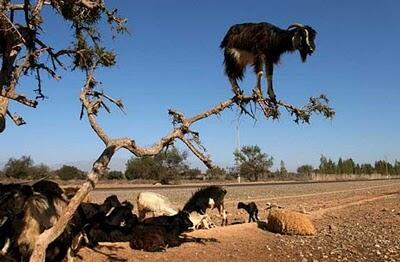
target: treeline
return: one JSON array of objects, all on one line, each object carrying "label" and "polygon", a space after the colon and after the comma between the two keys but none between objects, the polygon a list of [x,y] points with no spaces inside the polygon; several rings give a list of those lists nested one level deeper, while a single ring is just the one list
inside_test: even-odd
[{"label": "treeline", "polygon": [[[368,175],[374,174],[389,175],[400,175],[400,161],[396,160],[393,164],[387,161],[383,160],[379,160],[375,161],[373,165],[369,163],[356,163],[352,158],[346,159],[339,158],[337,162],[335,162],[323,155],[321,155],[320,160],[319,168],[313,171],[316,173],[325,174],[345,174]],[[298,168],[298,172],[301,173],[300,171],[304,170],[304,166]]]},{"label": "treeline", "polygon": [[[352,158],[346,159],[339,158],[337,162],[322,155],[319,166],[315,168],[311,165],[303,165],[297,168],[297,172],[290,172],[286,169],[284,161],[280,161],[279,168],[273,172],[271,169],[274,163],[274,158],[263,152],[257,145],[244,146],[238,151],[233,152],[235,162],[234,166],[226,168],[217,167],[213,169],[203,172],[199,169],[190,167],[187,161],[187,152],[180,151],[174,146],[155,156],[148,156],[139,158],[133,157],[127,161],[125,171],[110,171],[101,179],[118,180],[151,180],[166,184],[172,183],[181,180],[235,180],[240,177],[242,181],[255,181],[267,179],[289,179],[306,178],[316,174],[332,175],[353,174],[362,176],[374,174],[387,175],[400,175],[400,161],[396,160],[393,164],[384,160],[375,161],[374,165],[367,163],[356,163]],[[56,170],[52,170],[44,164],[40,164],[36,165],[30,156],[22,156],[20,159],[10,158],[0,172],[0,179],[8,178],[21,179],[38,179],[44,177],[63,180],[80,179],[85,179],[87,173],[73,166],[65,165]]]}]

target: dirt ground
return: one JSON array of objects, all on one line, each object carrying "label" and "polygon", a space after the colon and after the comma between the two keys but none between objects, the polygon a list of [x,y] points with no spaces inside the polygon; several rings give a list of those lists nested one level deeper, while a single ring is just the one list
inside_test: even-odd
[{"label": "dirt ground", "polygon": [[[386,181],[351,182],[339,183],[271,186],[241,187],[228,188],[228,193],[226,199],[226,207],[229,212],[229,218],[231,222],[247,221],[247,214],[236,209],[238,199],[244,202],[255,201],[261,210],[267,202],[272,202],[294,210],[307,212],[317,228],[317,234],[311,237],[291,236],[276,234],[259,229],[256,223],[245,223],[192,232],[186,235],[203,239],[202,243],[194,242],[187,242],[178,247],[170,248],[163,252],[153,253],[129,249],[128,243],[101,243],[99,247],[94,250],[84,248],[78,253],[84,261],[246,261],[250,260],[255,261],[400,261],[400,180]],[[187,193],[190,197],[191,191],[179,190],[165,191],[159,190],[171,198],[178,207],[183,204]],[[115,192],[121,198],[133,200],[131,195],[135,192]],[[93,197],[99,201],[105,196],[104,192],[99,191],[94,193]],[[211,211],[211,218],[219,224],[220,219],[215,211]],[[260,216],[263,220],[267,215],[265,211],[261,211]]]}]

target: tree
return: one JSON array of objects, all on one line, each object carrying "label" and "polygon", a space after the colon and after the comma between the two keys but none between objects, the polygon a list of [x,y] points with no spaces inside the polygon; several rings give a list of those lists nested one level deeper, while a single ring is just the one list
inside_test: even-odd
[{"label": "tree", "polygon": [[241,176],[246,178],[250,180],[258,181],[259,177],[269,172],[269,168],[271,168],[273,164],[273,157],[268,158],[267,154],[261,152],[261,149],[256,145],[252,146],[243,146],[238,153],[238,151],[234,152],[235,161],[239,162],[239,171]]},{"label": "tree", "polygon": [[279,172],[280,176],[287,176],[288,173],[286,168],[285,165],[284,161],[282,159],[280,162],[280,167]]},{"label": "tree", "polygon": [[341,157],[340,157],[338,161],[337,168],[337,172],[335,173],[339,174],[342,174],[343,172],[343,161]]},{"label": "tree", "polygon": [[[141,147],[133,138],[112,138],[104,130],[97,121],[97,117],[101,110],[110,111],[108,103],[114,104],[123,111],[123,103],[98,89],[99,83],[94,75],[99,67],[112,67],[116,61],[116,56],[108,46],[104,46],[101,36],[105,32],[99,32],[99,24],[106,20],[117,33],[126,31],[125,24],[126,20],[118,16],[115,10],[108,10],[103,0],[88,0],[66,1],[56,0],[48,1],[40,0],[12,1],[1,1],[0,7],[2,14],[0,21],[0,54],[2,61],[0,73],[0,133],[6,128],[6,119],[7,115],[17,125],[25,124],[23,118],[16,114],[12,115],[9,110],[10,100],[32,108],[36,107],[39,99],[45,98],[41,80],[44,73],[55,79],[60,79],[58,73],[60,69],[69,68],[73,70],[79,69],[85,74],[85,80],[80,95],[80,100],[82,104],[81,118],[86,115],[91,127],[105,146],[87,176],[87,180],[72,199],[55,226],[41,234],[37,241],[31,257],[31,261],[43,261],[46,247],[60,235],[76,210],[79,204],[94,187],[100,176],[105,174],[109,163],[116,152],[121,149],[126,149],[137,157],[152,156],[159,154],[164,148],[173,144],[176,139],[182,141],[196,157],[200,159],[207,167],[212,168],[213,164],[200,142],[199,133],[192,129],[192,125],[210,116],[217,115],[226,109],[236,105],[240,108],[241,113],[255,117],[249,107],[253,104],[260,108],[267,120],[271,118],[277,119],[280,115],[280,109],[286,109],[294,118],[295,122],[309,123],[312,113],[319,113],[328,118],[333,118],[334,110],[328,106],[328,100],[325,95],[310,98],[306,105],[298,107],[280,100],[275,103],[258,91],[247,95],[243,93],[237,94],[211,108],[191,117],[186,117],[183,113],[173,109],[169,110],[173,125],[173,129],[151,146]],[[63,19],[71,27],[74,34],[72,39],[65,38],[65,42],[56,43],[62,49],[56,49],[45,41],[52,38],[46,36],[46,32],[40,31],[44,23],[48,21],[46,8],[51,9]],[[26,75],[37,80],[36,98],[32,99],[21,93],[19,83],[23,83],[20,79]]]},{"label": "tree", "polygon": [[51,174],[50,168],[46,165],[42,163],[42,164],[32,166],[30,169],[30,177],[33,179],[38,179],[50,176]]},{"label": "tree", "polygon": [[323,174],[335,174],[337,169],[336,165],[331,159],[327,159],[324,155],[321,155],[320,159],[319,172]]},{"label": "tree", "polygon": [[374,167],[370,164],[361,164],[360,170],[361,174],[367,174],[369,175],[374,173]]},{"label": "tree", "polygon": [[217,167],[213,167],[215,168],[209,169],[206,172],[206,177],[210,180],[223,180],[227,177],[227,173],[225,169],[223,168]]},{"label": "tree", "polygon": [[391,164],[384,160],[377,160],[379,161],[375,161],[375,170],[378,174],[387,175],[391,174],[393,171],[393,166]]},{"label": "tree", "polygon": [[300,174],[307,175],[311,175],[313,172],[313,166],[309,165],[301,165],[303,166],[299,166],[297,169],[297,172]]},{"label": "tree", "polygon": [[119,171],[110,171],[106,174],[106,178],[110,180],[120,180],[125,179],[125,176],[123,172]]},{"label": "tree", "polygon": [[30,170],[32,167],[34,163],[30,156],[22,156],[22,157],[18,159],[12,158],[9,159],[5,165],[4,170],[4,172],[5,176],[10,178],[25,179],[29,178],[31,174]]},{"label": "tree", "polygon": [[400,175],[400,161],[396,160],[395,159],[394,168],[394,174],[396,175]]},{"label": "tree", "polygon": [[185,178],[190,180],[194,180],[198,179],[199,180],[204,178],[204,175],[202,173],[200,169],[196,168],[189,168],[184,172],[184,176]]},{"label": "tree", "polygon": [[168,184],[171,180],[176,178],[181,175],[183,175],[188,168],[187,163],[186,165],[187,153],[185,152],[180,152],[177,148],[173,147],[169,149],[154,156],[146,156],[138,158],[134,157],[127,161],[125,175],[129,179],[152,179],[160,181],[161,183]]},{"label": "tree", "polygon": [[63,165],[61,168],[55,171],[56,175],[62,180],[82,179],[86,178],[85,177],[85,173],[77,168],[77,167],[67,165]]},{"label": "tree", "polygon": [[355,169],[356,165],[352,159],[350,158],[343,161],[342,173],[345,174],[353,174],[355,173]]}]

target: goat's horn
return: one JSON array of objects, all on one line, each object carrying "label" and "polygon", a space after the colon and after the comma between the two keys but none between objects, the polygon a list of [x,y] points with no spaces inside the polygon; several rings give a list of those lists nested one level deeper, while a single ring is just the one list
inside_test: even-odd
[{"label": "goat's horn", "polygon": [[37,183],[43,180],[45,180],[51,176],[51,174],[49,174],[45,176],[35,180],[32,181],[22,182],[18,184],[32,186]]},{"label": "goat's horn", "polygon": [[298,28],[302,28],[306,27],[302,24],[298,23],[295,23],[291,25],[288,27],[288,30]]}]

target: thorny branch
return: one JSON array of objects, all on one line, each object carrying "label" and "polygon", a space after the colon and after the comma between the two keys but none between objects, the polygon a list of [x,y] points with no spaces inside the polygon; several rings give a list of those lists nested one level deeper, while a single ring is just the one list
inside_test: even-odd
[{"label": "thorny branch", "polygon": [[[100,34],[96,23],[104,17],[116,33],[128,32],[125,25],[127,20],[118,16],[117,10],[108,10],[103,0],[78,0],[74,1],[54,0],[25,0],[21,3],[10,1],[0,0],[0,57],[2,64],[0,74],[0,134],[5,128],[5,119],[6,113],[9,108],[9,101],[14,101],[30,107],[36,107],[39,99],[46,98],[43,88],[41,75],[43,71],[56,80],[61,79],[57,73],[58,67],[65,70],[69,68],[85,70],[91,66],[91,62],[95,56],[101,57],[100,64],[107,67],[115,64],[115,54],[102,45]],[[76,32],[72,46],[56,51],[40,38],[41,26],[45,22],[41,15],[44,6],[49,6],[61,15],[74,28]],[[17,86],[22,74],[33,73],[37,81],[37,88],[33,89],[36,94],[35,99],[30,99],[17,92]],[[66,56],[72,59],[72,67],[65,66],[61,58]],[[16,12],[22,12],[20,16],[13,15]],[[49,59],[45,60],[45,53]]]}]

